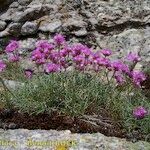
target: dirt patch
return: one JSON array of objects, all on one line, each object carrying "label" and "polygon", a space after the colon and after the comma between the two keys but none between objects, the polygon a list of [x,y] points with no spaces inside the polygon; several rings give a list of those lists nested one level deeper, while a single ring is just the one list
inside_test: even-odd
[{"label": "dirt patch", "polygon": [[122,128],[120,124],[114,122],[108,117],[100,115],[85,115],[81,117],[73,117],[55,112],[50,113],[52,114],[47,114],[45,113],[37,115],[30,115],[26,113],[20,113],[16,110],[0,110],[1,126],[1,128],[6,129],[10,129],[21,128],[33,130],[34,129],[41,129],[48,130],[52,129],[59,130],[67,130],[67,129],[74,133],[92,133],[99,132],[104,134],[108,136],[114,136],[123,138],[125,137],[125,133]]}]

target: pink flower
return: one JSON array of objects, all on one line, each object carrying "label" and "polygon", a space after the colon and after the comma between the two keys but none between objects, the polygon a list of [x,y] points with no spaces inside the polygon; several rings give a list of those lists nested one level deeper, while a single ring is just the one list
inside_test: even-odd
[{"label": "pink flower", "polygon": [[110,60],[106,58],[101,57],[97,59],[96,60],[98,65],[108,67],[110,66]]},{"label": "pink flower", "polygon": [[68,66],[67,61],[63,58],[61,58],[60,61],[60,65],[65,68],[69,67]]},{"label": "pink flower", "polygon": [[113,67],[115,71],[121,71],[128,74],[130,71],[128,66],[121,61],[119,60],[113,62],[111,63],[112,69]]},{"label": "pink flower", "polygon": [[10,54],[12,55],[8,55],[8,60],[11,62],[18,62],[20,59],[19,55],[18,55]]},{"label": "pink flower", "polygon": [[64,43],[65,43],[65,37],[64,36],[60,34],[56,34],[54,37],[54,40],[56,44],[60,45]]},{"label": "pink flower", "polygon": [[120,67],[121,71],[127,74],[127,76],[130,72],[129,66],[123,63],[122,63]]},{"label": "pink flower", "polygon": [[42,59],[44,56],[42,52],[41,53],[39,49],[35,49],[32,53],[32,56],[31,57],[33,61],[35,61],[39,59]]},{"label": "pink flower", "polygon": [[25,69],[24,73],[25,73],[26,78],[31,79],[33,75],[33,70],[29,69]]},{"label": "pink flower", "polygon": [[5,50],[6,53],[10,53],[16,50],[19,46],[19,45],[18,41],[12,40],[8,45]]},{"label": "pink flower", "polygon": [[101,53],[105,56],[110,56],[112,53],[112,51],[108,49],[105,49],[101,50]]},{"label": "pink flower", "polygon": [[98,51],[95,53],[90,54],[92,55],[93,60],[95,60],[101,57],[100,52],[101,51]]},{"label": "pink flower", "polygon": [[34,62],[38,65],[46,64],[44,63],[46,62],[45,58],[40,58],[42,59],[38,59]]},{"label": "pink flower", "polygon": [[140,85],[142,81],[146,80],[146,77],[144,73],[139,71],[132,71],[131,73],[133,81],[136,85],[140,87],[142,85]]},{"label": "pink flower", "polygon": [[122,62],[117,60],[117,61],[112,62],[112,64],[111,64],[115,71],[120,71],[122,66]]},{"label": "pink flower", "polygon": [[86,56],[84,57],[88,57],[92,54],[91,49],[85,46],[84,48],[83,46],[82,53]]},{"label": "pink flower", "polygon": [[77,70],[82,71],[86,68],[85,67],[84,63],[82,63],[78,65],[77,64],[76,69],[79,69]]},{"label": "pink flower", "polygon": [[60,59],[59,53],[56,51],[51,51],[53,52],[49,55],[49,59],[54,63],[58,63],[59,61],[59,57]]},{"label": "pink flower", "polygon": [[54,45],[45,40],[41,40],[37,42],[36,45],[36,46],[41,48],[43,49],[47,48],[45,49],[51,49],[51,51],[54,47]]},{"label": "pink flower", "polygon": [[143,119],[147,114],[148,116],[148,112],[144,107],[140,106],[137,106],[139,107],[134,108],[133,112],[133,116],[137,119]]},{"label": "pink flower", "polygon": [[56,64],[53,63],[49,63],[45,65],[45,72],[48,73],[52,73],[60,71],[60,66]]},{"label": "pink flower", "polygon": [[137,62],[141,60],[140,56],[136,53],[134,53],[130,52],[127,57],[127,60],[134,62]]},{"label": "pink flower", "polygon": [[114,76],[118,84],[123,84],[125,81],[122,74],[120,72],[116,72]]},{"label": "pink flower", "polygon": [[69,54],[67,49],[63,49],[60,51],[60,55],[63,57],[65,57]]},{"label": "pink flower", "polygon": [[4,71],[6,69],[6,65],[1,59],[0,61],[0,72]]},{"label": "pink flower", "polygon": [[75,44],[72,46],[72,56],[74,57],[81,54],[84,47],[85,46],[79,43]]},{"label": "pink flower", "polygon": [[80,63],[85,61],[85,58],[81,55],[79,55],[75,57],[74,56],[73,60],[76,64],[80,64]]}]

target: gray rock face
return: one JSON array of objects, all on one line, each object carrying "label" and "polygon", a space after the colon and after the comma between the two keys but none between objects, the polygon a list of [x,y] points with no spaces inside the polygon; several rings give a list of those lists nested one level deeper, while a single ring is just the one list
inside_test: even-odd
[{"label": "gray rock face", "polygon": [[[76,0],[75,1],[67,0],[65,4],[63,0],[15,0],[15,1],[11,1],[11,5],[4,11],[0,12],[0,37],[6,37],[9,35],[17,36],[37,34],[38,38],[44,37],[48,37],[46,33],[52,34],[58,32],[60,32],[66,35],[72,35],[71,41],[78,40],[79,42],[81,41],[90,45],[94,45],[96,49],[103,48],[109,48],[116,52],[116,57],[122,57],[130,51],[140,52],[143,59],[143,65],[145,62],[150,63],[149,55],[150,51],[149,47],[150,43],[149,35],[150,31],[150,1],[148,0],[108,0],[83,0],[80,2]],[[25,22],[34,22],[35,24],[28,24]],[[6,26],[5,22],[9,22]]]},{"label": "gray rock face", "polygon": [[22,26],[21,30],[21,34],[24,35],[31,35],[36,33],[38,28],[37,25],[37,23],[31,22],[27,22]]}]

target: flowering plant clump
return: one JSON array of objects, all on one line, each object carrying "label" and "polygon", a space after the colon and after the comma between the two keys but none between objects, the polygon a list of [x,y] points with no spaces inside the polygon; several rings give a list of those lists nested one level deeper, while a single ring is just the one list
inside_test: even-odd
[{"label": "flowering plant clump", "polygon": [[[9,97],[13,100],[12,104],[16,106],[20,109],[26,112],[34,112],[39,113],[54,109],[74,115],[84,114],[94,104],[96,111],[101,107],[104,106],[106,110],[111,110],[111,114],[113,118],[120,118],[122,117],[125,123],[132,116],[136,121],[140,119],[144,122],[144,118],[149,116],[146,109],[139,105],[148,105],[145,97],[141,93],[141,83],[146,79],[146,75],[141,71],[131,69],[127,62],[137,64],[141,59],[139,55],[131,52],[124,59],[113,60],[113,51],[109,49],[104,49],[96,51],[96,52],[86,45],[79,43],[68,44],[64,36],[60,34],[56,34],[51,42],[44,40],[37,41],[35,48],[31,53],[28,58],[36,67],[22,68],[22,72],[24,77],[22,82],[26,81],[24,87],[13,92],[16,98]],[[19,55],[19,41],[11,41],[5,50],[6,56],[7,56],[5,60],[0,60],[0,72],[7,72],[10,64],[14,65],[12,68],[20,69],[19,62],[24,58]],[[2,77],[0,81],[3,81]],[[132,124],[136,122],[131,122]]]},{"label": "flowering plant clump", "polygon": [[18,42],[13,40],[13,42],[12,40],[6,48],[5,51],[7,55],[9,61],[13,63],[14,62],[18,62],[20,58],[19,55],[18,51],[17,50],[19,47],[19,43]]},{"label": "flowering plant clump", "polygon": [[[109,57],[114,53],[109,49],[106,49],[100,50],[96,52],[93,52],[92,49],[87,47],[87,46],[80,43],[74,44],[69,46],[65,40],[65,37],[59,34],[57,34],[54,38],[54,42],[52,43],[47,42],[49,41],[41,41],[37,42],[36,47],[36,48],[32,53],[31,59],[38,65],[36,66],[43,68],[43,72],[50,73],[58,72],[66,70],[67,68],[71,66],[75,68],[75,69],[83,72],[88,71],[102,72],[104,69],[108,74],[113,71],[113,76],[116,80],[118,84],[122,84],[126,81],[126,77],[130,78],[133,82],[135,85],[140,86],[140,83],[144,81],[146,79],[145,75],[141,72],[133,71],[130,70],[128,65],[123,62],[123,60],[119,60],[111,61]],[[127,60],[134,62],[140,60],[140,55],[131,53],[127,56]]]}]

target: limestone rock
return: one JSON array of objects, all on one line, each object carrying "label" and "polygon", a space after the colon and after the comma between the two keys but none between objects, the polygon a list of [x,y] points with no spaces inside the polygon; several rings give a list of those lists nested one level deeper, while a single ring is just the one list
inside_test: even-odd
[{"label": "limestone rock", "polygon": [[20,34],[22,24],[20,23],[11,23],[8,27],[8,32],[12,35],[19,36]]},{"label": "limestone rock", "polygon": [[28,8],[23,12],[18,12],[17,11],[16,16],[14,16],[13,20],[17,22],[21,22],[30,21],[40,18],[40,17],[46,15],[47,13],[48,15],[51,9],[52,11],[52,8],[48,5],[34,5]]},{"label": "limestone rock", "polygon": [[3,30],[5,31],[0,32],[0,38],[3,38],[9,36],[10,34],[7,30]]},{"label": "limestone rock", "polygon": [[80,18],[71,18],[67,19],[65,23],[63,25],[64,30],[70,30],[70,31],[74,30],[78,30],[82,28],[85,28],[87,25],[87,23],[82,20],[84,19]]},{"label": "limestone rock", "polygon": [[86,36],[87,34],[87,30],[85,29],[81,29],[78,31],[74,32],[74,34],[78,37]]},{"label": "limestone rock", "polygon": [[60,20],[56,20],[51,22],[47,21],[43,22],[40,24],[39,30],[46,32],[49,32],[54,33],[60,30],[60,29],[62,25],[61,21]]},{"label": "limestone rock", "polygon": [[24,35],[31,35],[36,33],[38,28],[37,23],[31,22],[27,22],[22,26],[21,30],[21,34]]},{"label": "limestone rock", "polygon": [[[0,132],[1,136],[1,140],[4,144],[8,141],[10,143],[7,147],[7,150],[19,149],[24,150],[30,149],[32,146],[32,149],[53,150],[56,148],[59,149],[65,149],[67,148],[71,150],[149,150],[150,144],[150,143],[142,141],[139,141],[135,143],[130,142],[125,139],[121,139],[114,137],[108,137],[100,133],[88,134],[76,134],[72,133],[68,130],[61,131],[51,130],[29,130],[25,129],[7,130],[2,130],[1,128]],[[6,150],[5,146],[1,145],[0,144],[0,149],[2,150]],[[57,147],[55,146],[58,145]]]}]

